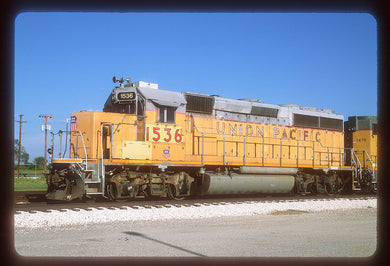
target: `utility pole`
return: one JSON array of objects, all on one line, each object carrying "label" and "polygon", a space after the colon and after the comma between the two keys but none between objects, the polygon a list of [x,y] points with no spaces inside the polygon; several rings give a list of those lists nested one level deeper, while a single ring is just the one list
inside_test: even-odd
[{"label": "utility pole", "polygon": [[46,161],[47,155],[46,157],[47,149],[47,118],[51,118],[54,116],[46,115],[39,115],[39,117],[44,117],[45,119],[45,142],[44,159],[44,173],[46,173]]},{"label": "utility pole", "polygon": [[18,173],[17,177],[19,178],[20,174],[20,165],[21,149],[21,137],[22,127],[22,123],[27,123],[27,121],[22,121],[22,119],[23,115],[21,114],[22,115],[18,115],[20,116],[20,120],[19,121],[15,120],[20,124],[19,137],[19,142],[18,159]]}]

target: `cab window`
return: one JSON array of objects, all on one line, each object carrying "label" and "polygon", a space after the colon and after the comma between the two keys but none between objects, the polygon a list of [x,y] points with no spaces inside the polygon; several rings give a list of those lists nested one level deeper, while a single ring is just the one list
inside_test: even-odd
[{"label": "cab window", "polygon": [[163,123],[175,123],[175,114],[176,108],[174,107],[166,106],[162,106],[158,108],[158,116],[159,114],[158,122]]},{"label": "cab window", "polygon": [[372,124],[372,133],[373,135],[377,135],[377,124],[375,123],[376,124]]}]

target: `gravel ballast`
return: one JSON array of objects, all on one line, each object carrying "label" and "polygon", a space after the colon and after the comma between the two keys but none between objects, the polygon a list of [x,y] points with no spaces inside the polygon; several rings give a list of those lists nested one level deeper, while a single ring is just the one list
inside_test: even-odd
[{"label": "gravel ballast", "polygon": [[15,214],[14,222],[15,228],[22,228],[31,229],[45,227],[53,227],[71,225],[79,225],[133,221],[151,221],[177,219],[192,219],[235,216],[251,216],[261,214],[283,214],[283,211],[289,212],[293,211],[310,212],[350,209],[377,208],[377,201],[374,197],[373,199],[344,199],[322,200],[289,201],[285,202],[255,202],[229,203],[217,205],[201,204],[177,207],[173,205],[160,207],[136,208],[125,206],[116,209],[98,208],[93,208],[73,210],[70,209],[65,211],[52,210],[49,212],[39,212],[34,213],[22,212]]}]

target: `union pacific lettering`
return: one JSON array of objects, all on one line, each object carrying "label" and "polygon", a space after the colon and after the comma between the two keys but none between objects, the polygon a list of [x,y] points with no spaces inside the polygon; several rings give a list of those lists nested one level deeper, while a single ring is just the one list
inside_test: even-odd
[{"label": "union pacific lettering", "polygon": [[216,122],[216,129],[217,133],[221,135],[225,134],[235,136],[260,137],[269,137],[294,140],[315,141],[320,142],[321,138],[321,131],[314,132],[314,130],[284,127],[273,126],[273,128],[268,131],[271,136],[267,136],[267,131],[264,130],[264,125],[254,125],[234,123],[222,122]]}]

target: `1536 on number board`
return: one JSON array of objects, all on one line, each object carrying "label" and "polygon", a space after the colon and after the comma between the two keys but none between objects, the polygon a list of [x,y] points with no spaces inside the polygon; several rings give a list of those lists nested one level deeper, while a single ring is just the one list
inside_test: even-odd
[{"label": "1536 on number board", "polygon": [[164,125],[160,126],[151,125],[147,125],[146,128],[145,132],[146,136],[145,137],[146,141],[162,142],[169,143],[183,143],[183,137],[181,131],[181,127]]}]

